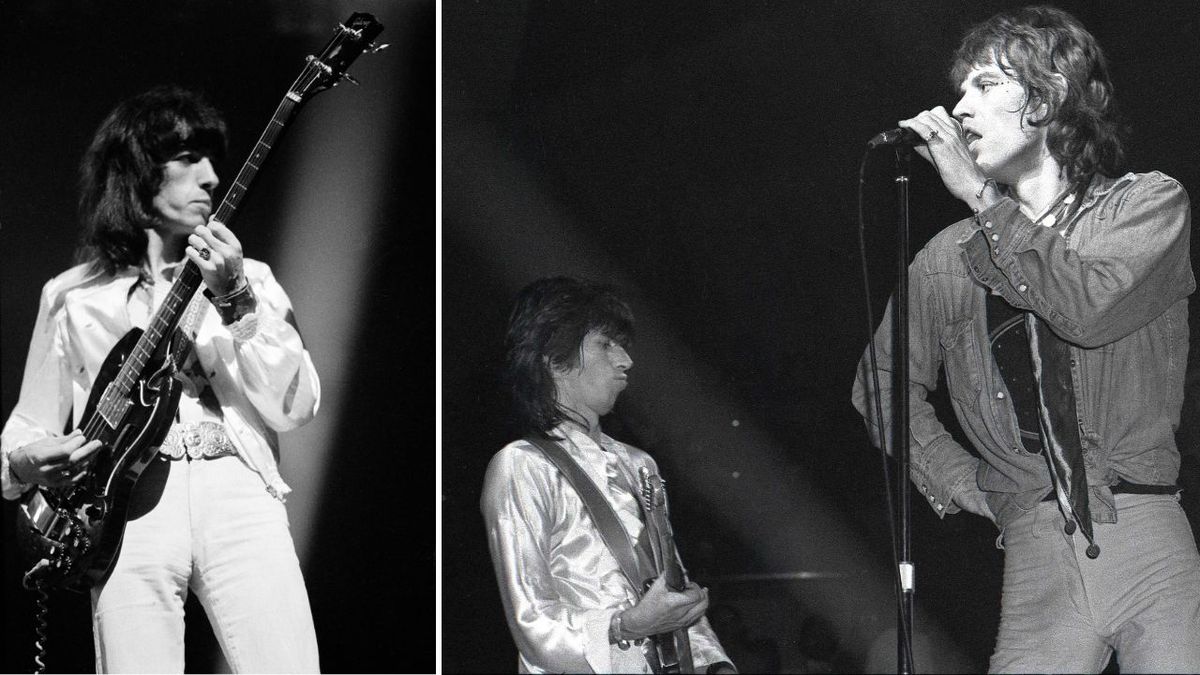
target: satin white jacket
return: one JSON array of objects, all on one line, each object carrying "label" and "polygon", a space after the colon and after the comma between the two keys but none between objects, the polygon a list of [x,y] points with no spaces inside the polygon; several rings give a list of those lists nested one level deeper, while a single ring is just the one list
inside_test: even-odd
[{"label": "satin white jacket", "polygon": [[[622,650],[608,642],[611,615],[634,604],[638,597],[598,532],[577,492],[538,448],[523,440],[508,444],[492,458],[486,474],[481,503],[492,558],[509,626],[519,652],[519,673],[571,672],[576,673],[650,673],[648,664],[637,646]],[[554,429],[554,435],[565,439],[564,447],[618,510],[618,506],[609,492],[604,452],[615,453],[630,475],[637,476],[640,465],[658,474],[656,462],[645,452],[603,436],[599,445],[577,427],[564,424]],[[710,664],[729,660],[705,618],[688,629],[695,665],[700,673]],[[629,524],[622,522],[633,541],[641,532],[628,532]]]}]

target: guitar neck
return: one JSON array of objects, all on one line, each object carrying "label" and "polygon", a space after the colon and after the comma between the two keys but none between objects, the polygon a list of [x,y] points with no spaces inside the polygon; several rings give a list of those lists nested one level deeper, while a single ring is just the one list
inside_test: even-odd
[{"label": "guitar neck", "polygon": [[304,100],[296,91],[309,76],[309,72],[314,67],[310,64],[293,85],[279,103],[270,121],[266,126],[248,157],[232,182],[212,217],[228,226],[232,221],[251,184],[264,164],[272,149],[297,113]]},{"label": "guitar neck", "polygon": [[680,564],[669,523],[665,522],[665,517],[658,523],[659,547],[661,552],[660,571],[664,573],[666,584],[674,590],[682,590],[686,583],[686,578]]},{"label": "guitar neck", "polygon": [[[663,575],[666,586],[674,591],[683,591],[687,581],[677,553],[667,512],[666,497],[662,479],[644,467],[639,470],[641,482],[641,498],[654,554],[657,571]],[[657,662],[654,672],[669,673],[691,673],[695,672],[687,628],[681,628],[671,633],[653,636],[654,658]]]}]

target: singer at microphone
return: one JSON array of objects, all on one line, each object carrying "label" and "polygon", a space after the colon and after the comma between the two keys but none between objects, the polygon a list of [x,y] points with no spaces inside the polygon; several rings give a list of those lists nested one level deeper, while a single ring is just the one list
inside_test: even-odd
[{"label": "singer at microphone", "polygon": [[[1106,59],[1096,39],[1073,15],[1048,5],[1004,11],[968,30],[952,58],[948,79],[960,94],[951,110],[939,105],[918,113],[871,140],[871,146],[911,144],[956,200],[957,219],[932,236],[908,263],[907,314],[893,300],[860,361],[851,397],[877,447],[898,453],[887,433],[899,411],[893,388],[907,393],[911,478],[937,519],[964,511],[983,517],[1001,533],[1004,563],[998,630],[987,672],[1101,672],[1112,657],[1122,672],[1200,672],[1200,555],[1187,514],[1179,507],[1180,452],[1175,436],[1184,409],[1189,297],[1197,288],[1190,257],[1192,211],[1184,185],[1160,171],[1129,173]],[[930,395],[944,385],[950,406],[934,407]],[[903,357],[894,340],[897,332],[908,336]],[[962,436],[949,433],[951,412]],[[1124,50],[1113,62],[1129,60]]]}]

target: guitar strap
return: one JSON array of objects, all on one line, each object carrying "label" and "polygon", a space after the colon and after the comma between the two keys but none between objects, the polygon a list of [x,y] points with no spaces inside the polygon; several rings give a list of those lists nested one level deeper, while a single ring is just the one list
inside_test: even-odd
[{"label": "guitar strap", "polygon": [[638,560],[629,536],[612,507],[599,488],[559,443],[541,438],[528,437],[523,440],[539,448],[555,466],[576,491],[596,526],[601,537],[617,561],[620,568],[640,599],[643,589]]}]

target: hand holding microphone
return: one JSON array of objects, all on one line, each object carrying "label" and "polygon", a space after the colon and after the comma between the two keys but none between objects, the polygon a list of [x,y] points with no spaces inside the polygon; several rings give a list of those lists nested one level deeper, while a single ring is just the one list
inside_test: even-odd
[{"label": "hand holding microphone", "polygon": [[868,149],[873,150],[882,146],[912,145],[914,146],[925,142],[926,141],[910,128],[900,127],[879,133],[868,142]]},{"label": "hand holding microphone", "polygon": [[991,204],[982,202],[981,188],[986,186],[987,178],[965,141],[962,125],[940,105],[899,123],[899,128],[879,134],[868,143],[869,149],[884,145],[910,144],[921,157],[933,164],[947,188],[953,195],[974,208],[986,207]]}]

